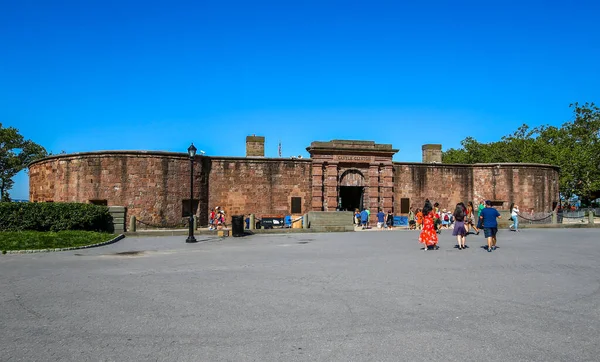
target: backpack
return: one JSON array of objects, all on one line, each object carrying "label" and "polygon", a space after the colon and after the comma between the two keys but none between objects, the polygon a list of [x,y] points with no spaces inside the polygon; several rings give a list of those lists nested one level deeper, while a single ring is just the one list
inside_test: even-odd
[{"label": "backpack", "polygon": [[444,219],[444,221],[449,221],[449,218],[448,214],[445,214]]}]

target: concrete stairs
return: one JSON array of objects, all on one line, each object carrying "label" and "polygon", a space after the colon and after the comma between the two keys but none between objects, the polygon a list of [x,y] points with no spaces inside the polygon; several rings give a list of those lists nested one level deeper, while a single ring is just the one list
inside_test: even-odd
[{"label": "concrete stairs", "polygon": [[353,212],[343,211],[333,211],[329,212],[321,211],[311,211],[306,214],[306,219],[308,222],[308,228],[320,232],[333,232],[354,231],[353,218]]}]

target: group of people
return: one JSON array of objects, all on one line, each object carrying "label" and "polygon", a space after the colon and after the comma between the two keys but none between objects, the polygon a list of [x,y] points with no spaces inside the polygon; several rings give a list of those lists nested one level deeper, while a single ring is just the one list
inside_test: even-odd
[{"label": "group of people", "polygon": [[[377,229],[383,229],[392,230],[393,226],[394,216],[390,210],[388,210],[387,216],[380,207],[377,214]],[[369,209],[364,209],[360,212],[357,208],[354,213],[354,220],[355,226],[359,226],[363,229],[367,229],[371,228],[369,223],[370,213]]]},{"label": "group of people", "polygon": [[[471,201],[466,205],[462,202],[457,204],[452,214],[454,225],[452,235],[457,237],[458,249],[461,250],[467,248],[466,241],[466,237],[469,233],[471,226],[479,235],[479,229],[483,229],[488,244],[487,251],[490,252],[496,249],[496,237],[498,229],[497,219],[501,217],[499,212],[494,208],[489,200],[483,201],[479,204],[483,207],[477,209],[476,215]],[[421,222],[419,240],[420,243],[424,244],[424,250],[438,249],[438,236],[442,223],[436,223],[436,219],[440,221],[440,215],[436,212],[437,204],[432,205],[429,200],[426,200],[424,207],[418,210],[421,214]],[[515,221],[511,228],[517,230],[518,226],[518,218],[515,213],[515,216],[511,216]],[[511,215],[516,205],[511,205]],[[518,213],[518,206],[515,211]]]},{"label": "group of people", "polygon": [[209,217],[209,230],[213,230],[222,229],[222,228],[226,227],[225,218],[225,211],[217,205],[215,208],[211,210]]},{"label": "group of people", "polygon": [[[409,229],[416,230],[422,230],[424,226],[424,216],[433,211],[433,221],[435,231],[439,234],[442,229],[449,229],[456,221],[455,213],[444,209],[440,210],[439,203],[435,202],[431,208],[431,211],[418,208],[415,213],[413,207],[410,208],[408,216],[409,224]],[[465,209],[464,214],[465,220],[465,227],[468,233],[472,228],[476,234],[479,234],[479,229],[477,226],[477,220],[481,211],[484,207],[484,201],[482,200],[478,208],[474,208],[473,203],[469,201],[466,206],[462,203]],[[427,200],[427,201],[431,207],[431,203]]]}]

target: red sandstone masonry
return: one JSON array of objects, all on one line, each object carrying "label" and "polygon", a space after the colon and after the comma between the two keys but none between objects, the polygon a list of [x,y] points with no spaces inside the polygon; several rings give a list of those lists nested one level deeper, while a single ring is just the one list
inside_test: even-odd
[{"label": "red sandstone masonry", "polygon": [[[231,215],[254,213],[258,215],[283,215],[291,213],[291,197],[302,197],[302,213],[322,208],[325,202],[333,204],[330,210],[335,209],[336,186],[343,178],[344,172],[353,171],[355,176],[347,181],[366,185],[364,198],[373,212],[381,205],[384,209],[394,208],[394,213],[399,214],[401,198],[409,198],[412,206],[421,208],[426,197],[450,210],[457,202],[484,199],[505,202],[500,209],[506,209],[511,202],[517,202],[522,210],[550,211],[558,196],[558,167],[543,165],[517,164],[493,164],[459,165],[408,163],[391,163],[391,157],[373,156],[366,161],[322,154],[315,159],[300,160],[253,158],[196,157],[194,169],[194,198],[200,200],[198,213],[201,226],[207,222],[209,209],[216,206],[224,207],[230,223]],[[190,161],[185,153],[111,151],[52,156],[30,164],[30,200],[34,202],[89,202],[93,200],[106,200],[109,206],[126,206],[129,215],[153,224],[173,224],[182,222],[182,200],[189,200]]]},{"label": "red sandstone masonry", "polygon": [[311,160],[265,159],[235,158],[212,158],[209,186],[209,208],[219,206],[225,210],[227,216],[253,213],[260,217],[264,215],[288,215],[291,211],[291,197],[302,197],[302,214],[310,210],[312,201],[311,188]]},{"label": "red sandstone masonry", "polygon": [[[155,224],[176,224],[182,222],[182,201],[190,198],[190,161],[186,154],[167,153],[117,152],[98,152],[50,157],[30,165],[30,201],[35,202],[89,202],[93,200],[106,200],[109,206],[115,205],[127,207],[128,216],[134,216],[145,222]],[[202,157],[197,157],[194,168],[194,198],[206,198],[200,181],[202,170]]]},{"label": "red sandstone masonry", "polygon": [[558,200],[558,168],[552,166],[528,164],[483,164],[469,165],[394,163],[395,177],[395,210],[400,211],[400,198],[410,198],[410,205],[416,208],[422,207],[426,198],[439,203],[442,208],[453,209],[457,202],[477,201],[483,199],[504,202],[498,209],[508,209],[512,201],[520,206],[521,210],[528,210],[533,209],[540,212],[548,212],[552,210],[553,203]]}]

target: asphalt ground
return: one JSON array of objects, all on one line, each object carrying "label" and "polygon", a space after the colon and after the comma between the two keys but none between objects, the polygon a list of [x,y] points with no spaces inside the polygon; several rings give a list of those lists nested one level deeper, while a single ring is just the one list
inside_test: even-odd
[{"label": "asphalt ground", "polygon": [[415,231],[394,231],[317,234],[256,235],[238,238],[201,237],[201,243],[185,244],[185,236],[157,237],[129,237],[106,247],[64,252],[10,255],[0,255],[0,361],[600,361],[600,232],[596,229],[531,229],[516,233],[500,231],[497,250],[489,253],[480,248],[486,243],[482,235],[467,238],[468,250],[454,249],[455,240],[446,229],[440,237],[440,250],[422,252]]}]

